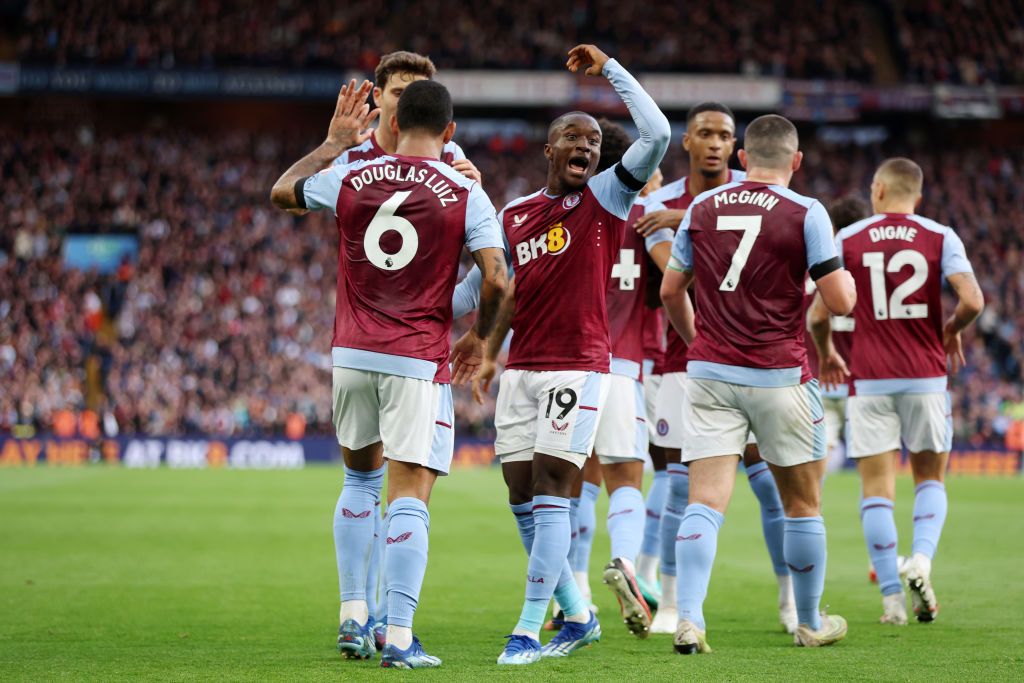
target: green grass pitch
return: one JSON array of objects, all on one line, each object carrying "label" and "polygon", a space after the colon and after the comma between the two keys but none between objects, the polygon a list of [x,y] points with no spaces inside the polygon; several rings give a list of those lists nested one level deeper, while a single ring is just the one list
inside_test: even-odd
[{"label": "green grass pitch", "polygon": [[[497,469],[465,470],[439,482],[432,503],[430,563],[415,627],[429,651],[445,660],[439,671],[393,672],[380,670],[377,662],[343,662],[336,653],[337,588],[330,520],[341,479],[340,467],[313,467],[300,471],[141,471],[93,467],[77,469],[0,470],[0,680],[253,680],[337,681],[405,677],[427,680],[575,680],[598,681],[679,680],[821,681],[826,680],[1024,680],[1024,630],[1021,625],[1024,523],[1024,479],[953,478],[949,483],[951,510],[932,577],[943,609],[937,623],[900,628],[879,626],[880,596],[867,581],[867,562],[857,514],[858,483],[851,473],[829,477],[824,494],[830,556],[825,604],[850,621],[849,638],[833,648],[797,650],[777,626],[775,582],[763,543],[755,500],[742,477],[723,529],[706,611],[714,654],[689,657],[673,655],[669,635],[636,641],[619,622],[613,599],[597,579],[608,552],[607,536],[600,521],[591,564],[592,582],[604,632],[603,641],[564,660],[544,661],[528,668],[499,669],[494,662],[519,613],[525,563]],[[910,547],[911,481],[900,480],[897,507],[902,552]],[[607,501],[603,495],[597,517],[602,520]]]}]

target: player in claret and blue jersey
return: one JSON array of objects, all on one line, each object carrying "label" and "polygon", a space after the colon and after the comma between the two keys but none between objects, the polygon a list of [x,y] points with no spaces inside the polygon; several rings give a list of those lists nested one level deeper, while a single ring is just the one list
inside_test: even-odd
[{"label": "player in claret and blue jersey", "polygon": [[[903,568],[918,621],[934,621],[939,608],[930,579],[932,561],[947,513],[947,498],[943,481],[952,441],[952,419],[947,376],[947,358],[954,373],[964,361],[960,334],[983,310],[983,298],[961,240],[951,228],[913,213],[922,196],[923,171],[909,159],[893,158],[878,167],[871,189],[874,215],[841,230],[836,239],[840,256],[855,279],[861,303],[854,312],[855,325],[848,374],[845,363],[827,337],[828,317],[815,329],[823,380],[837,384],[852,375],[853,390],[847,404],[849,457],[855,458],[863,482],[861,516],[865,539],[883,597],[882,623],[907,624],[907,614],[897,557],[897,532],[893,514],[896,463],[902,442],[909,452],[915,483],[912,554]],[[943,323],[941,290],[943,278],[951,285],[959,299],[953,315]]]},{"label": "player in claret and blue jersey", "polygon": [[[585,45],[571,49],[568,64],[570,71],[586,68],[587,75],[605,75],[625,102],[641,136],[612,168],[594,176],[600,154],[601,130],[594,118],[581,112],[566,113],[550,124],[545,154],[549,164],[546,188],[507,204],[500,217],[511,251],[515,282],[498,329],[489,340],[489,353],[495,356],[510,323],[514,331],[507,368],[501,379],[495,419],[498,434],[495,446],[509,490],[509,500],[529,556],[525,603],[519,620],[497,662],[504,664],[529,664],[544,656],[563,656],[600,637],[600,628],[575,584],[567,558],[570,543],[569,498],[574,481],[593,448],[607,388],[611,352],[606,294],[613,267],[620,255],[626,219],[636,197],[662,160],[671,135],[668,121],[637,81],[618,63],[593,46]],[[538,636],[553,593],[565,613],[565,626],[542,651]]]},{"label": "player in claret and blue jersey", "polygon": [[[757,435],[763,456],[775,476],[785,512],[784,555],[792,576],[798,620],[795,642],[806,647],[832,644],[846,635],[844,619],[818,613],[824,584],[826,551],[824,523],[820,515],[820,487],[826,457],[822,403],[817,381],[811,378],[804,343],[804,277],[809,271],[831,312],[848,314],[855,302],[854,284],[837,259],[829,217],[820,203],[787,189],[802,160],[795,127],[783,117],[771,115],[755,119],[748,127],[739,157],[748,178],[707,191],[694,199],[677,232],[661,292],[671,322],[689,346],[685,389],[683,459],[689,466],[689,502],[679,527],[676,548],[678,573],[686,578],[677,586],[678,623],[674,641],[677,653],[710,652],[706,639],[703,606],[717,545],[717,537],[733,488],[737,466],[751,430]],[[695,283],[697,316],[686,290]]]},{"label": "player in claret and blue jersey", "polygon": [[[369,114],[365,99],[369,83],[357,90],[354,82],[342,91],[326,142],[291,167],[275,184],[271,197],[276,206],[293,211],[330,209],[336,214],[340,241],[333,349],[333,418],[345,465],[345,481],[334,519],[342,597],[338,648],[349,657],[368,658],[376,651],[366,600],[368,562],[374,543],[374,509],[382,488],[384,458],[389,461],[385,567],[389,622],[381,663],[385,667],[412,668],[438,666],[441,660],[425,653],[411,629],[426,566],[429,517],[427,502],[437,476],[447,474],[453,453],[453,406],[449,381],[469,380],[482,359],[483,340],[493,324],[507,281],[503,242],[492,204],[479,186],[438,159],[454,131],[451,97],[442,85],[427,81],[412,82],[404,91],[390,125],[398,140],[396,153],[348,164],[332,165],[341,150],[339,140],[363,129]],[[451,302],[463,247],[468,247],[482,272],[481,310],[474,329],[455,345],[453,371],[448,368]]]},{"label": "player in claret and blue jersey", "polygon": [[[654,405],[652,443],[663,449],[668,483],[661,511],[660,536],[661,604],[651,627],[651,633],[674,633],[678,622],[676,611],[676,548],[679,525],[688,502],[689,477],[687,467],[681,458],[684,441],[683,411],[688,347],[675,329],[669,325],[666,350],[652,370],[660,379]],[[636,223],[636,229],[645,235],[659,229],[676,229],[696,196],[717,187],[745,179],[745,172],[729,169],[729,162],[736,142],[734,115],[728,107],[718,102],[705,102],[692,107],[686,117],[687,127],[682,142],[689,159],[690,175],[670,183],[653,193],[644,204],[645,214]],[[779,588],[779,619],[788,632],[793,633],[797,627],[790,575],[783,556],[784,516],[779,494],[771,472],[762,458],[751,433],[743,458],[748,481],[759,502],[763,533]],[[639,570],[648,583],[653,581],[652,563],[645,561]]]}]

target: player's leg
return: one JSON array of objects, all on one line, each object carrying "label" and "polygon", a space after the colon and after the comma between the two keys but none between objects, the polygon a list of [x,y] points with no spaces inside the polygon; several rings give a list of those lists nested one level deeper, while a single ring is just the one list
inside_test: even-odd
[{"label": "player's leg", "polygon": [[775,481],[768,465],[761,457],[754,435],[750,434],[743,456],[744,466],[751,488],[759,502],[763,534],[779,587],[779,597],[778,601],[780,622],[788,633],[794,633],[797,625],[796,614],[791,580],[783,552],[785,521],[784,511]]},{"label": "player's leg", "polygon": [[742,395],[744,410],[751,420],[753,431],[758,435],[763,457],[770,463],[785,513],[784,555],[791,574],[799,624],[794,637],[796,645],[816,647],[833,644],[845,637],[847,630],[846,620],[836,615],[825,615],[819,611],[826,572],[826,533],[821,511],[820,493],[826,460],[826,441],[824,425],[824,410],[817,382],[813,380],[805,384],[774,388],[753,388]]},{"label": "player's leg", "polygon": [[661,598],[659,610],[652,623],[651,633],[674,633],[677,625],[676,600],[677,595],[676,536],[689,499],[689,480],[687,467],[682,461],[682,450],[684,438],[683,404],[685,396],[686,373],[668,373],[663,375],[655,403],[656,420],[654,442],[663,449],[665,455],[668,488],[660,522],[659,552],[660,556]]},{"label": "player's leg", "polygon": [[367,570],[374,548],[375,514],[384,478],[383,452],[378,422],[379,404],[376,398],[376,373],[343,368],[333,368],[333,418],[345,465],[345,481],[334,512],[333,528],[341,598],[339,621],[338,650],[346,658],[368,658],[376,652],[367,599]]},{"label": "player's leg", "polygon": [[637,582],[635,564],[641,548],[645,518],[645,503],[641,489],[647,442],[647,430],[642,385],[628,376],[614,375],[609,378],[611,389],[600,421],[595,448],[602,470],[609,497],[607,524],[611,545],[611,561],[604,567],[602,579],[616,597],[625,625],[635,636],[647,638],[651,621],[651,612]]},{"label": "player's leg", "polygon": [[601,466],[597,458],[587,458],[582,471],[580,493],[576,514],[577,538],[575,549],[569,556],[576,582],[588,603],[592,603],[592,594],[589,582],[589,565],[596,526],[596,502],[600,492],[600,485],[602,478]]},{"label": "player's leg", "polygon": [[933,560],[948,511],[948,501],[944,481],[944,477],[952,442],[952,423],[950,399],[947,393],[935,394],[905,394],[896,398],[904,433],[903,438],[908,447],[915,486],[915,498],[913,510],[913,539],[912,554],[907,563],[906,576],[917,621],[930,622],[937,616],[939,607],[930,579]]},{"label": "player's leg", "polygon": [[[570,540],[569,497],[574,483],[593,443],[599,412],[604,400],[602,376],[597,373],[573,372],[522,373],[517,392],[524,404],[532,401],[533,441],[537,450],[533,457],[531,481],[533,535],[527,568],[526,597],[520,619],[498,661],[499,664],[529,664],[544,656],[565,656],[581,644],[595,640],[600,636],[599,627],[573,581],[560,580],[566,573]],[[548,604],[554,595],[565,612],[565,625],[552,642],[541,651],[539,633]],[[499,431],[496,449],[504,458],[520,444],[514,438],[513,419],[496,420]],[[499,405],[513,405],[511,398],[503,402],[501,393],[505,388],[504,379],[499,394]],[[505,411],[509,415],[531,413],[524,409]]]},{"label": "player's leg", "polygon": [[705,636],[706,628],[703,609],[717,548],[717,538],[733,490],[738,463],[751,427],[740,407],[737,386],[712,380],[687,379],[683,401],[685,450],[683,455],[689,470],[689,500],[676,535],[676,567],[680,580],[676,586],[678,621],[674,639],[675,651],[681,654],[693,654],[711,651]]},{"label": "player's leg", "polygon": [[894,516],[895,494],[895,470],[900,447],[900,424],[893,397],[881,395],[852,396],[848,402],[849,424],[849,456],[856,460],[862,487],[860,514],[866,546],[882,594],[883,614],[879,621],[886,624],[906,625],[906,601],[900,578],[898,554],[898,536]]},{"label": "player's leg", "polygon": [[662,379],[661,375],[651,375],[646,372],[646,364],[643,384],[646,422],[648,434],[648,450],[653,470],[653,479],[645,500],[646,513],[643,541],[637,563],[637,579],[651,607],[655,609],[660,601],[660,588],[657,583],[658,566],[660,559],[660,536],[661,518],[668,492],[668,476],[664,449],[654,443],[656,424],[656,396]]},{"label": "player's leg", "polygon": [[438,475],[446,475],[450,467],[454,445],[454,409],[450,385],[441,385],[428,381],[395,376],[381,376],[378,388],[381,404],[381,433],[388,465],[388,509],[384,558],[384,572],[387,584],[388,619],[385,648],[382,652],[382,667],[417,668],[439,666],[441,661],[425,652],[419,641],[413,634],[413,624],[427,564],[430,517],[427,506],[432,489]]}]

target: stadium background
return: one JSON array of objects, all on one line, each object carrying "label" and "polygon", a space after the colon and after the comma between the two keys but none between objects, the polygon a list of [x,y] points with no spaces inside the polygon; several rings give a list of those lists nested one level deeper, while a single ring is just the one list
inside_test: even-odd
[{"label": "stadium background", "polygon": [[[0,680],[332,680],[371,677],[376,662],[344,668],[333,649],[337,586],[328,527],[341,476],[338,466],[297,468],[339,456],[330,428],[329,360],[337,237],[329,216],[290,217],[269,206],[269,186],[292,161],[321,140],[341,81],[371,74],[381,53],[406,48],[431,55],[456,99],[457,139],[483,173],[485,189],[497,205],[543,184],[542,137],[551,116],[574,107],[626,120],[610,88],[563,72],[564,52],[577,42],[595,42],[639,76],[674,123],[673,147],[661,168],[669,180],[687,172],[679,144],[685,110],[698,101],[718,98],[734,107],[741,127],[761,112],[778,111],[797,121],[807,159],[793,186],[825,201],[852,193],[865,198],[873,167],[885,156],[907,154],[925,168],[924,214],[955,227],[965,242],[988,303],[982,318],[964,334],[969,366],[952,380],[956,431],[952,471],[965,474],[950,481],[952,506],[936,574],[943,600],[943,619],[930,629],[912,625],[897,635],[878,627],[878,592],[868,584],[855,474],[828,475],[824,490],[830,542],[826,601],[851,621],[849,641],[818,653],[798,651],[774,627],[774,587],[750,491],[737,487],[708,597],[717,654],[695,660],[668,656],[668,641],[636,641],[614,623],[614,600],[595,588],[606,630],[601,644],[563,662],[545,662],[529,672],[534,679],[667,680],[683,674],[696,680],[1020,680],[1022,634],[1014,605],[1024,599],[1019,553],[1024,404],[1022,393],[1024,267],[1024,7],[1011,0],[796,0],[792,2],[632,3],[598,0],[465,3],[187,0],[183,2],[0,0]],[[522,555],[495,471],[462,469],[440,484],[432,500],[431,555],[416,629],[446,664],[431,674],[458,681],[520,675],[496,670],[494,658],[521,599]],[[457,403],[458,463],[490,463],[493,403],[478,408],[462,390]],[[900,538],[909,539],[909,477],[898,480]],[[607,536],[597,533],[592,565],[608,556]]]},{"label": "stadium background", "polygon": [[[1024,131],[1024,12],[1016,2],[866,2],[718,3],[684,12],[681,3],[637,8],[603,0],[572,3],[562,12],[545,12],[546,2],[490,3],[452,22],[449,9],[422,3],[226,2],[144,4],[77,0],[71,3],[11,2],[0,4],[6,29],[0,46],[0,150],[3,217],[0,256],[0,463],[125,458],[131,464],[293,464],[338,456],[331,441],[328,360],[337,241],[330,216],[294,219],[269,207],[266,192],[281,170],[320,140],[341,78],[370,75],[381,53],[404,47],[430,54],[457,100],[458,140],[483,173],[485,187],[497,207],[542,185],[545,165],[540,149],[546,124],[554,114],[575,107],[627,119],[609,86],[561,71],[565,47],[585,39],[596,42],[638,74],[674,123],[674,143],[662,167],[668,180],[687,172],[679,143],[685,109],[703,99],[720,99],[737,110],[740,127],[759,113],[778,110],[799,122],[806,161],[793,186],[826,202],[849,193],[866,198],[872,168],[885,156],[908,155],[927,173],[923,213],[956,228],[965,242],[989,304],[981,320],[966,333],[968,368],[953,380],[957,454],[953,468],[1014,470],[1024,443],[1022,276]],[[488,462],[494,402],[478,407],[460,390],[456,406],[461,462]]]}]

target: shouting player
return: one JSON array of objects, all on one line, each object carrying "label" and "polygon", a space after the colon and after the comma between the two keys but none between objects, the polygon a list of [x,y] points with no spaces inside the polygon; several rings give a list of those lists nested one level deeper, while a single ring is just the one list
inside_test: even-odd
[{"label": "shouting player", "polygon": [[333,418],[345,465],[345,479],[334,520],[339,551],[342,604],[338,646],[347,657],[368,658],[376,652],[366,599],[368,561],[374,544],[374,509],[382,487],[384,458],[389,460],[387,542],[384,558],[389,620],[381,666],[411,668],[438,666],[441,660],[426,654],[411,629],[426,566],[429,517],[427,502],[437,475],[447,474],[453,453],[451,371],[448,364],[452,296],[462,249],[468,246],[483,274],[480,313],[474,329],[455,345],[455,380],[469,380],[483,353],[483,338],[490,331],[507,284],[503,244],[493,207],[481,187],[438,159],[455,131],[450,94],[442,85],[425,80],[408,85],[389,124],[397,140],[396,153],[347,164],[334,164],[344,135],[363,129],[368,118],[368,82],[357,90],[354,81],[342,93],[325,142],[286,171],[271,191],[275,206],[298,211],[329,209],[336,214],[340,240],[335,328],[333,342]]},{"label": "shouting player", "polygon": [[[579,111],[562,115],[550,125],[544,152],[549,164],[546,188],[512,202],[501,211],[501,222],[512,251],[515,280],[488,345],[488,356],[495,358],[510,324],[514,331],[507,366],[500,385],[495,420],[498,433],[495,448],[500,458],[513,512],[529,557],[525,601],[519,621],[497,661],[502,664],[529,664],[545,656],[563,656],[600,637],[600,627],[573,580],[567,557],[570,543],[569,498],[573,484],[594,445],[601,410],[608,390],[610,343],[605,293],[623,239],[626,219],[636,197],[660,163],[669,142],[670,126],[658,107],[628,72],[593,45],[572,48],[567,65],[572,73],[584,67],[589,76],[605,75],[625,102],[641,136],[612,168],[594,176],[600,154],[601,130],[594,118]],[[538,635],[553,593],[564,611],[565,626],[542,650]]]},{"label": "shouting player", "polygon": [[[751,430],[756,434],[778,485],[785,510],[784,555],[792,574],[798,620],[794,641],[800,646],[826,646],[846,636],[846,621],[819,612],[826,560],[825,528],[820,513],[820,483],[824,473],[825,451],[822,405],[817,381],[810,377],[803,337],[804,274],[809,272],[830,312],[847,315],[855,304],[855,286],[836,256],[830,220],[822,205],[787,188],[802,159],[795,127],[783,117],[772,115],[756,118],[746,129],[745,145],[738,155],[748,174],[745,180],[724,185],[695,197],[676,234],[671,261],[662,284],[662,298],[671,322],[689,345],[683,421],[685,432],[683,459],[689,465],[689,501],[678,530],[677,569],[685,579],[677,585],[678,624],[674,642],[677,653],[710,652],[705,635],[703,608],[717,545],[717,537],[733,489],[737,466]],[[695,282],[697,317],[686,290]]]},{"label": "shouting player", "polygon": [[[652,442],[664,450],[668,480],[668,490],[661,516],[661,605],[651,628],[653,633],[675,633],[678,617],[675,611],[676,595],[676,547],[679,525],[688,502],[689,481],[687,468],[680,457],[684,443],[683,405],[687,365],[687,345],[671,325],[667,333],[667,344],[662,363],[653,369],[661,378],[655,403],[655,426]],[[636,224],[637,230],[646,235],[657,229],[678,227],[686,210],[697,195],[730,182],[741,181],[747,174],[729,169],[728,164],[735,145],[735,121],[730,108],[715,101],[695,105],[687,114],[687,129],[682,142],[684,150],[688,153],[691,174],[665,186],[646,201],[646,213]],[[783,554],[784,520],[783,508],[771,471],[761,458],[750,434],[743,458],[749,483],[760,504],[763,533],[779,586],[779,617],[787,632],[794,633],[797,623],[791,581]],[[644,562],[645,582],[653,580],[651,564]]]},{"label": "shouting player", "polygon": [[[954,373],[964,361],[960,334],[983,311],[983,297],[960,239],[952,229],[913,213],[922,199],[923,174],[919,166],[907,158],[888,159],[877,169],[870,191],[875,214],[840,231],[836,239],[840,255],[854,277],[861,303],[854,312],[855,326],[849,369],[828,338],[828,318],[816,303],[812,313],[824,382],[842,382],[851,374],[854,388],[848,402],[848,451],[855,458],[862,481],[861,517],[866,543],[883,597],[882,623],[907,624],[906,601],[898,570],[896,525],[894,521],[895,473],[901,442],[908,447],[915,485],[912,553],[904,569],[915,614],[920,622],[934,621],[939,609],[930,579],[931,565],[947,513],[947,497],[943,479],[952,442],[952,416],[948,391],[947,358]],[[959,299],[951,317],[943,323],[941,289],[945,278]]]}]

